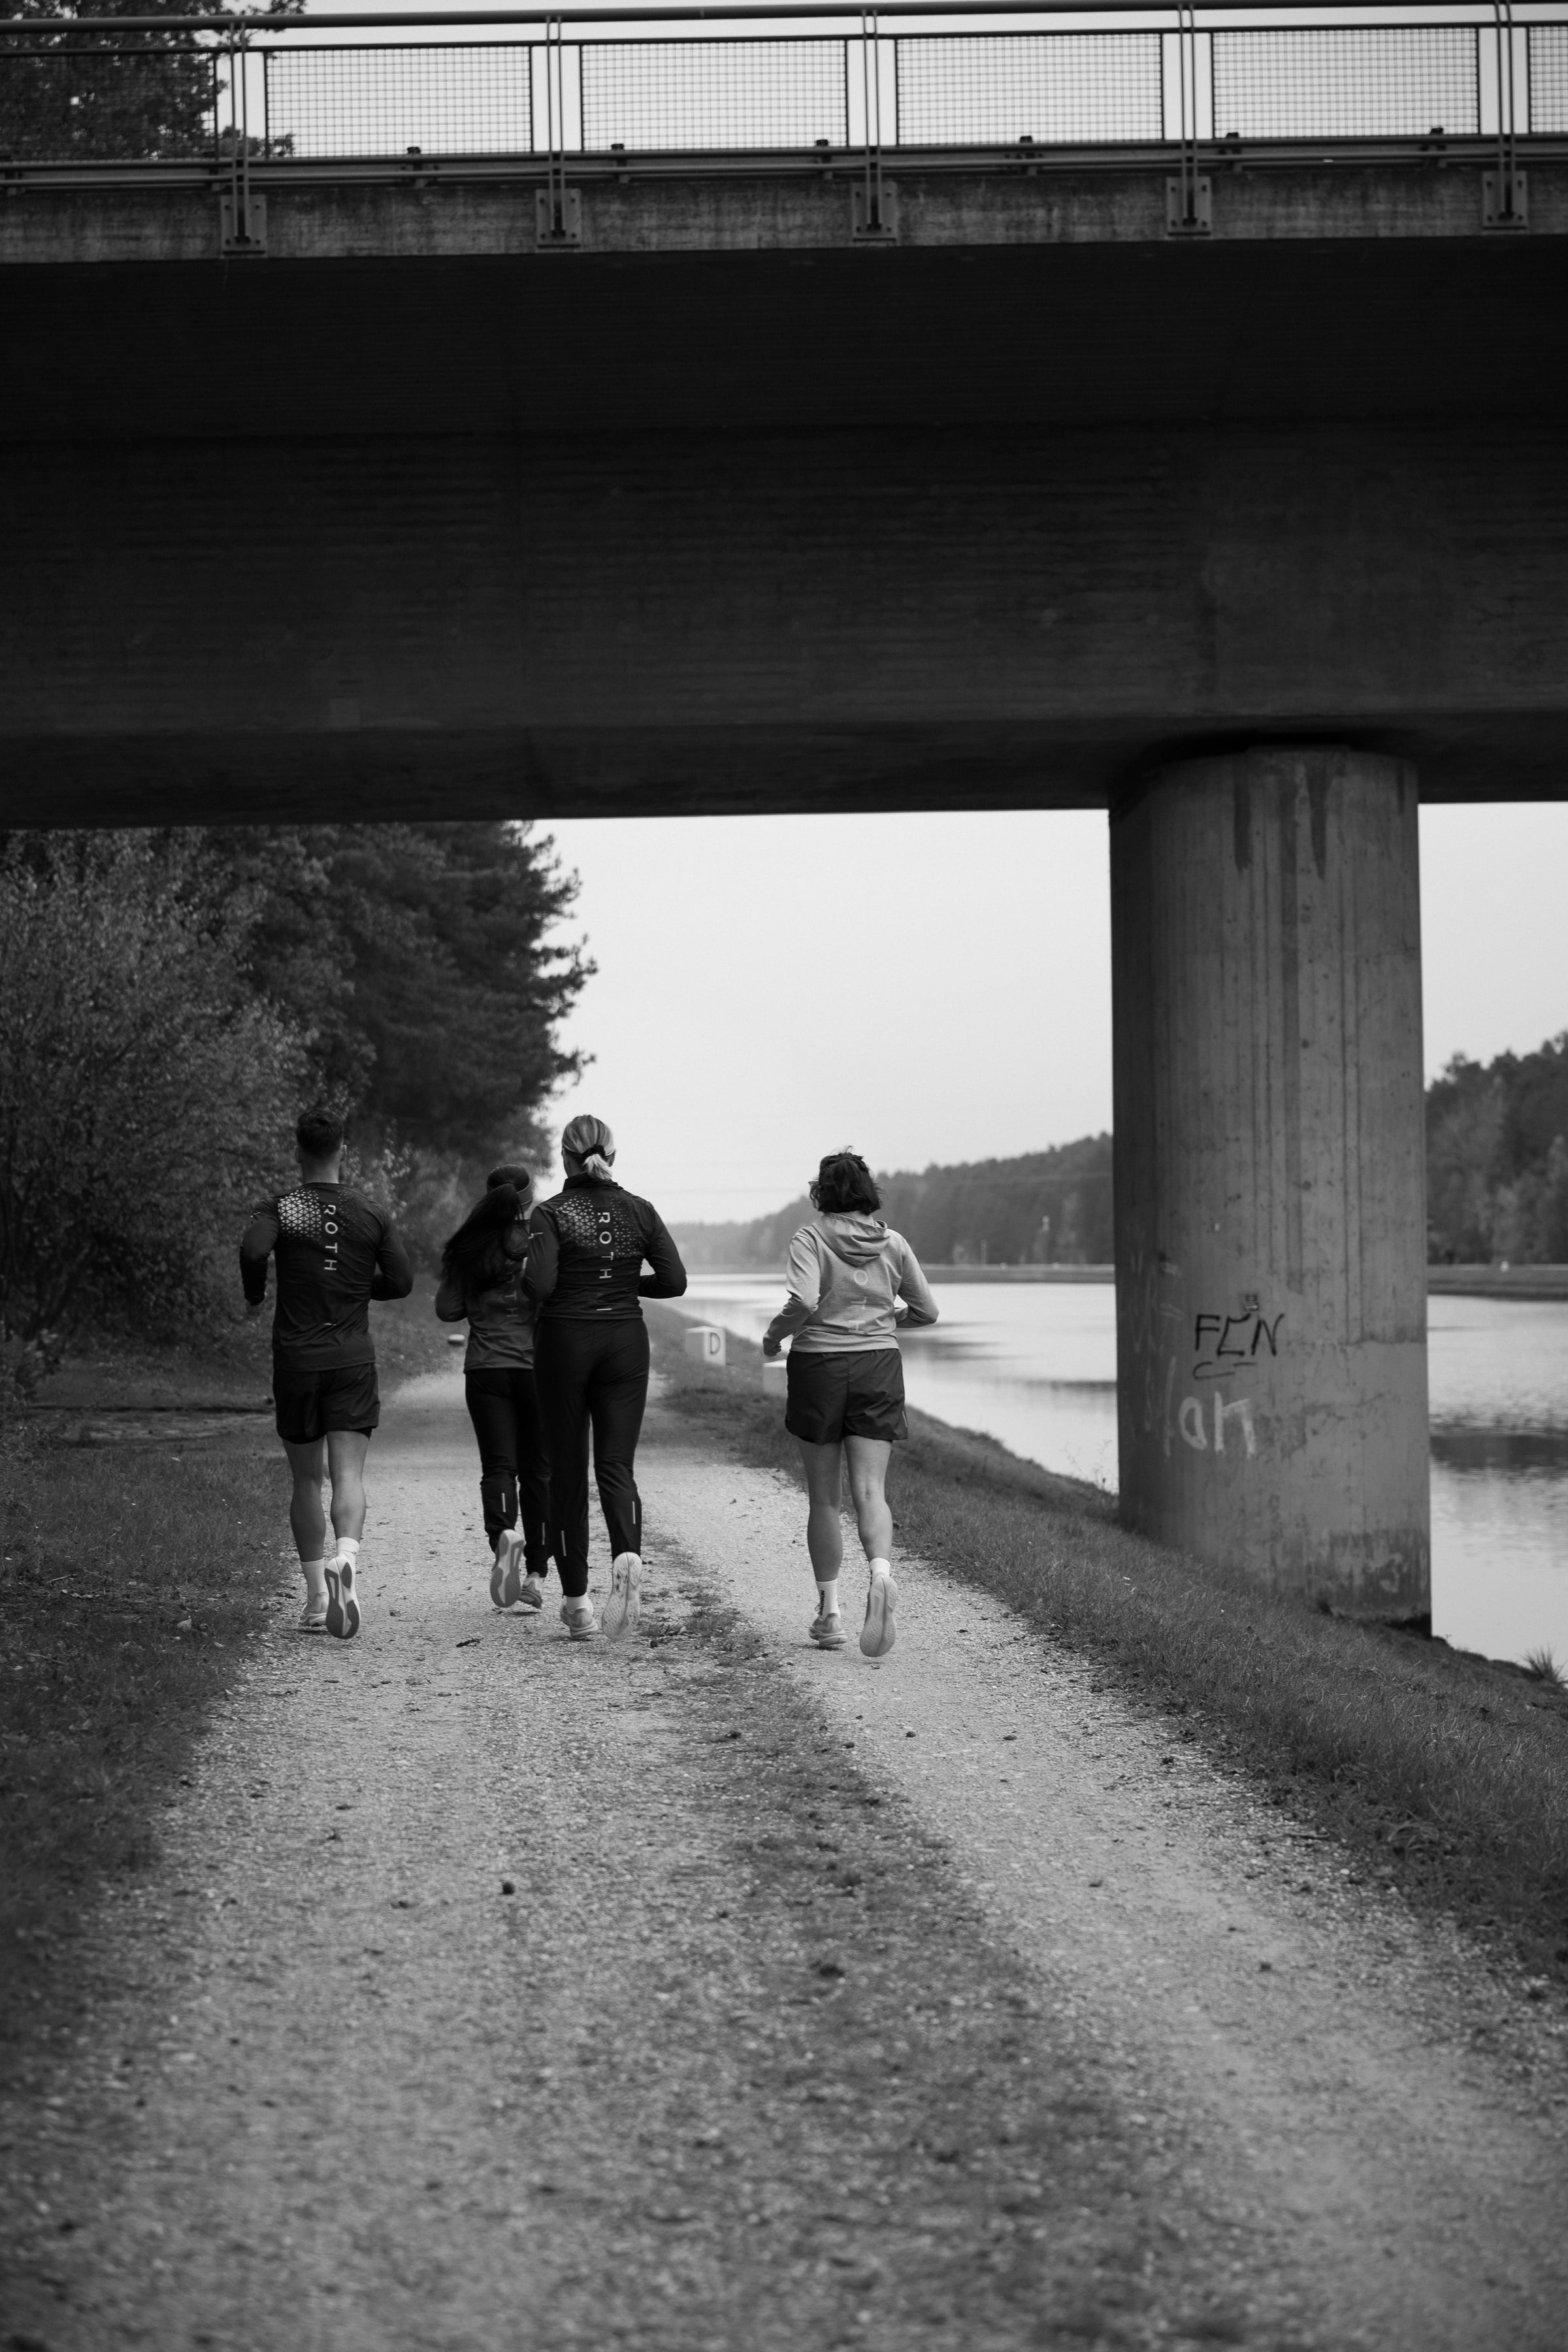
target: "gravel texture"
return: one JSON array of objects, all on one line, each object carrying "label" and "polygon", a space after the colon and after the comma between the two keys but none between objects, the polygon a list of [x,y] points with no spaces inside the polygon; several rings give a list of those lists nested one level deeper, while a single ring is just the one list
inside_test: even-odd
[{"label": "gravel texture", "polygon": [[213,2344],[243,2352],[565,2346],[974,2347],[1216,2343],[1332,2347],[1560,2347],[1568,2072],[1563,2025],[1381,1890],[1350,1884],[1328,1843],[1302,1836],[982,1594],[908,1563],[892,1657],[811,1651],[803,1500],[787,1479],[700,1454],[655,1411],[642,1458],[649,1559],[642,1627],[626,1645],[568,1644],[553,1604],[535,1622],[493,1612],[459,1377],[445,1373],[404,1389],[372,1454],[364,1636],[345,1645],[295,1635],[292,1580],[249,1675],[216,1715],[150,1881],[106,1900],[93,1925],[88,2032],[0,2149],[8,2341],[18,2349]]}]

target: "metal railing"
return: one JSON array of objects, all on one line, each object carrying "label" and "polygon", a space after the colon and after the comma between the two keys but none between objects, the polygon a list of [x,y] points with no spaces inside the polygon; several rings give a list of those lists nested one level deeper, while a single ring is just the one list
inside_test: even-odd
[{"label": "metal railing", "polygon": [[[1419,21],[1361,22],[1364,9],[1278,24],[1255,5],[1226,23],[1226,6],[1135,9],[1132,0],[1092,0],[1060,24],[1019,6],[942,6],[942,29],[922,29],[920,5],[884,14],[844,7],[797,9],[630,12],[608,16],[217,19],[0,20],[0,166],[343,163],[396,160],[540,159],[556,174],[566,159],[854,157],[866,170],[868,209],[883,156],[1070,151],[1173,149],[1194,181],[1198,149],[1213,144],[1492,138],[1510,173],[1519,138],[1568,134],[1568,20],[1516,21],[1509,0]],[[461,24],[474,37],[408,38],[410,27],[445,31]],[[963,16],[984,16],[984,27],[949,29]],[[322,39],[353,23],[357,37]]]}]

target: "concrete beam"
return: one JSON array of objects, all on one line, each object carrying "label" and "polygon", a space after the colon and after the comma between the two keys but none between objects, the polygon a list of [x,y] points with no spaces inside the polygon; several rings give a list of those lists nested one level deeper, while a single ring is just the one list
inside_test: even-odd
[{"label": "concrete beam", "polygon": [[1397,762],[1341,750],[1283,748],[1182,764],[1165,772],[1112,820],[1112,875],[1121,1510],[1130,1525],[1275,1591],[1360,1616],[1430,1622],[1426,1427],[1425,1181],[1416,793],[1414,773]]},{"label": "concrete beam", "polygon": [[1107,804],[1152,758],[1263,736],[1343,737],[1425,761],[1435,796],[1559,795],[1568,738],[1568,494],[1560,433],[1549,425],[1037,430],[570,435],[542,403],[535,429],[510,436],[44,444],[0,454],[0,805],[8,822],[145,822],[341,814],[653,814],[925,806]]}]

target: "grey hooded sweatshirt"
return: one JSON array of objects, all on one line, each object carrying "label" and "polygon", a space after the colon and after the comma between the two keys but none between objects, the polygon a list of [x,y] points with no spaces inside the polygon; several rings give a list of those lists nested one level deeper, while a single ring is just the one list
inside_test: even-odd
[{"label": "grey hooded sweatshirt", "polygon": [[896,1324],[928,1325],[937,1321],[938,1309],[920,1265],[908,1243],[879,1219],[864,1213],[817,1214],[795,1232],[787,1261],[788,1299],[769,1328],[767,1339],[780,1342],[791,1335],[799,1352],[825,1353],[897,1349]]}]

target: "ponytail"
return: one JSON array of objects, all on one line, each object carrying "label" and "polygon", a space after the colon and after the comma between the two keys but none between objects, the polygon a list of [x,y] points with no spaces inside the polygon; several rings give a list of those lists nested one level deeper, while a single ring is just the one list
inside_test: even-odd
[{"label": "ponytail", "polygon": [[563,1132],[561,1146],[563,1158],[568,1155],[582,1161],[584,1173],[594,1182],[609,1183],[615,1181],[613,1164],[616,1154],[615,1137],[607,1123],[591,1115],[584,1114],[573,1119]]}]

